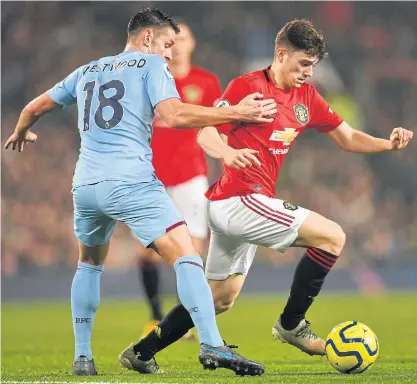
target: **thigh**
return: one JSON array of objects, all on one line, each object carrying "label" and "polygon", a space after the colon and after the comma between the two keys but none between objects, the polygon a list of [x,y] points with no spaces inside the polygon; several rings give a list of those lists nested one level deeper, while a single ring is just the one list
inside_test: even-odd
[{"label": "thigh", "polygon": [[141,242],[144,247],[148,247],[153,242],[177,226],[184,224],[183,218],[180,214],[160,181],[156,179],[154,181],[134,184],[124,183],[108,182],[108,190],[103,192],[98,199],[103,211],[115,220],[120,221],[128,225],[134,236]]},{"label": "thigh", "polygon": [[208,188],[208,182],[206,176],[198,176],[176,186],[170,187],[167,190],[178,210],[182,214],[187,225],[191,236],[197,239],[206,239],[208,235],[208,230],[206,214],[206,208],[207,200],[204,194]]},{"label": "thigh", "polygon": [[176,226],[159,237],[153,241],[151,245],[158,253],[169,265],[174,266],[175,261],[179,258],[183,256],[198,256],[198,254],[194,247],[191,237],[188,231],[187,226],[183,223],[182,225]]},{"label": "thigh", "polygon": [[226,280],[230,275],[239,274],[246,276],[253,262],[257,246],[253,244],[246,243],[243,238],[230,236],[215,231],[211,231],[210,243],[206,263],[206,277],[210,280]]},{"label": "thigh", "polygon": [[97,185],[84,185],[73,190],[74,220],[74,231],[77,238],[81,243],[87,247],[95,247],[107,244],[115,228],[116,221],[102,212],[97,202],[95,194],[95,189]]},{"label": "thigh", "polygon": [[298,232],[300,228],[305,221],[310,211],[301,207],[296,206],[286,201],[257,194],[240,197],[240,206],[235,211],[229,221],[229,231],[239,233],[248,243],[260,245],[276,250],[283,253],[292,245],[298,236]]},{"label": "thigh", "polygon": [[295,247],[315,247],[329,252],[333,254],[338,255],[343,247],[346,239],[346,237],[341,227],[336,223],[314,212],[310,212],[308,216],[299,229],[297,238],[292,245]]}]

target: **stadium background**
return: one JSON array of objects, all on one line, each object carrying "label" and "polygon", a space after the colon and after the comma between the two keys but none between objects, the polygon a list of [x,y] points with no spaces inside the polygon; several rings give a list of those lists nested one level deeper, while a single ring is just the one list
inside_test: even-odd
[{"label": "stadium background", "polygon": [[[232,78],[246,71],[265,66],[272,60],[275,33],[287,20],[304,17],[313,20],[324,33],[331,56],[317,67],[313,81],[334,109],[353,126],[380,137],[388,137],[394,127],[401,126],[415,130],[417,118],[417,31],[416,27],[417,3],[409,2],[362,2],[157,2],[2,2],[2,83],[2,141],[11,134],[21,110],[27,102],[53,85],[77,67],[96,58],[123,51],[128,20],[143,4],[152,4],[186,21],[193,30],[198,43],[193,62],[217,73],[224,88]],[[357,290],[364,292],[398,289],[415,289],[417,285],[417,139],[413,140],[404,152],[369,156],[343,153],[326,138],[313,133],[302,136],[289,154],[277,187],[277,196],[318,212],[340,223],[347,235],[347,245],[324,290]],[[40,136],[36,145],[27,147],[23,155],[2,151],[2,301],[54,298],[67,298],[77,259],[77,245],[73,234],[71,180],[79,148],[79,138],[75,108],[45,117],[34,130]],[[102,281],[102,297],[142,297],[136,271],[136,244],[126,227],[119,226],[112,240],[110,254]],[[303,251],[290,249],[284,256],[261,248],[245,289],[252,292],[288,290],[294,266]],[[174,290],[174,274],[166,266],[163,270],[163,289],[171,294]],[[218,169],[211,163],[210,180],[217,176]]]}]

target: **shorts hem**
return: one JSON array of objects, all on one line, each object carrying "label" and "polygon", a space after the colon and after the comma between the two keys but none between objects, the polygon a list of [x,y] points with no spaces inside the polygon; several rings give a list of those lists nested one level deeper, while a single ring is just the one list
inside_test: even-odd
[{"label": "shorts hem", "polygon": [[230,272],[222,274],[219,274],[207,272],[205,274],[206,278],[210,280],[224,281],[225,280],[230,276],[236,274],[240,274],[246,276],[247,276],[248,272],[249,271],[244,272],[240,271],[230,271]]},{"label": "shorts hem", "polygon": [[89,244],[86,242],[82,240],[76,235],[75,236],[79,242],[83,244],[85,246],[90,247],[94,247],[101,246],[106,244],[111,240],[109,239],[106,241],[98,243],[100,244],[95,244],[93,245]]},{"label": "shorts hem", "polygon": [[145,242],[132,232],[134,236],[138,239],[145,248],[148,248],[150,244],[151,244],[156,240],[161,237],[165,234],[178,227],[182,225],[186,225],[186,222],[183,220],[181,220],[172,225],[162,232],[162,231],[157,235],[152,238],[152,240]]},{"label": "shorts hem", "polygon": [[184,220],[180,220],[182,221],[179,221],[170,226],[166,229],[166,233],[167,233],[178,227],[182,225],[186,225],[186,222]]},{"label": "shorts hem", "polygon": [[139,240],[142,245],[146,248],[148,248],[150,245],[151,244],[160,237],[164,235],[167,232],[162,232],[157,235],[158,236],[153,237],[153,239],[149,241],[144,241],[132,231],[133,236],[138,240]]}]

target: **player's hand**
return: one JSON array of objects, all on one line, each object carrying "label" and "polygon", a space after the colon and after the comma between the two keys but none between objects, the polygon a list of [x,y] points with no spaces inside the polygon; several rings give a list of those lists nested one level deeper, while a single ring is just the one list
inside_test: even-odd
[{"label": "player's hand", "polygon": [[390,141],[392,146],[392,150],[396,151],[404,149],[408,144],[408,142],[412,139],[413,135],[413,132],[400,127],[398,128],[394,128],[390,136]]},{"label": "player's hand", "polygon": [[[256,92],[248,95],[242,99],[241,100],[237,105],[244,106],[257,106],[259,103],[264,97],[264,95],[258,92]],[[266,101],[274,102],[274,99],[267,99]]]},{"label": "player's hand", "polygon": [[23,152],[26,143],[34,143],[37,139],[37,135],[32,132],[28,131],[19,134],[15,132],[10,136],[6,143],[4,148],[7,149],[11,146],[11,150],[15,150],[17,146],[17,148],[19,152]]},{"label": "player's hand", "polygon": [[258,151],[251,149],[246,148],[237,150],[237,149],[230,148],[223,156],[224,163],[228,166],[235,169],[241,169],[245,168],[254,164],[261,166],[261,162],[259,160],[255,155],[259,153]]},{"label": "player's hand", "polygon": [[241,100],[237,106],[237,108],[240,108],[239,113],[241,116],[241,121],[246,122],[265,123],[269,123],[273,121],[276,113],[277,113],[277,105],[274,99],[270,99],[262,100],[264,96],[260,93],[254,93],[247,96]]}]

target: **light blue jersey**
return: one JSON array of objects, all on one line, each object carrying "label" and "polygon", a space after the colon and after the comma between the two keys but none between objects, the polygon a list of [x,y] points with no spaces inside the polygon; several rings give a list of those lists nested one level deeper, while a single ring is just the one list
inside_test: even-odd
[{"label": "light blue jersey", "polygon": [[64,106],[77,103],[78,111],[78,126],[81,138],[81,147],[73,181],[73,188],[103,181],[145,182],[153,179],[152,153],[150,146],[154,108],[159,102],[171,98],[180,98],[171,73],[165,60],[160,55],[151,55],[131,50],[115,56],[105,57],[79,68],[47,92],[57,104]]},{"label": "light blue jersey", "polygon": [[144,54],[137,51],[126,51],[116,56],[106,57],[79,68],[50,90],[47,94],[57,103],[65,107],[76,102],[78,107],[78,123],[81,139],[81,149],[73,180],[74,226],[75,235],[84,244],[91,247],[108,243],[118,220],[126,224],[145,247],[171,229],[185,222],[160,181],[156,178],[152,164],[152,154],[150,146],[154,108],[160,102],[169,98],[179,98],[172,75],[165,60],[161,56]]}]

